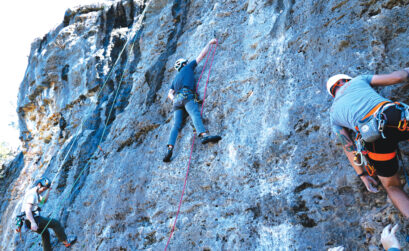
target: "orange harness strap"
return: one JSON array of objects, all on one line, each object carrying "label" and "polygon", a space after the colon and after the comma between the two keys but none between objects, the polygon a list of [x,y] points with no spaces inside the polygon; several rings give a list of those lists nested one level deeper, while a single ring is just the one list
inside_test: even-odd
[{"label": "orange harness strap", "polygon": [[380,107],[387,103],[391,103],[388,101],[384,101],[382,102],[377,105],[367,114],[365,116],[362,120],[362,121],[373,115]]},{"label": "orange harness strap", "polygon": [[370,159],[377,161],[388,161],[396,157],[396,152],[388,153],[378,153],[368,152],[368,155]]}]

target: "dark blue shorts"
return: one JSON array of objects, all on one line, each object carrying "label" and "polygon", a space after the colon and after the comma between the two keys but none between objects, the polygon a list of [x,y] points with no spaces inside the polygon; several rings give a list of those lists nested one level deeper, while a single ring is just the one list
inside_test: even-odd
[{"label": "dark blue shorts", "polygon": [[[384,132],[386,139],[381,138],[372,143],[366,143],[365,145],[366,149],[370,152],[369,157],[371,164],[373,164],[376,171],[377,175],[384,177],[390,177],[396,174],[399,169],[399,166],[397,156],[398,144],[400,141],[409,140],[409,126],[403,131],[398,130],[398,125],[401,119],[401,110],[397,109],[396,106],[390,106],[382,113],[386,121]],[[392,153],[395,153],[393,158],[385,158],[389,160],[380,160],[380,158],[375,158],[376,154],[387,154],[383,156],[393,156]]]}]

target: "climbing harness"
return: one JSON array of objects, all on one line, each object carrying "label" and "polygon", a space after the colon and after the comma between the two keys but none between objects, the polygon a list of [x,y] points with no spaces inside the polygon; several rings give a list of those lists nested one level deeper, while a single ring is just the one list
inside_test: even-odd
[{"label": "climbing harness", "polygon": [[384,131],[385,127],[395,127],[387,124],[386,117],[384,116],[384,112],[388,107],[394,106],[401,111],[401,118],[397,127],[398,131],[404,131],[409,130],[408,122],[409,118],[409,106],[396,102],[392,103],[392,102],[385,101],[380,103],[371,110],[359,123],[355,128],[357,135],[355,141],[357,149],[355,152],[354,164],[365,168],[368,174],[372,177],[375,172],[374,167],[370,160],[379,161],[388,161],[396,157],[398,151],[389,153],[376,153],[368,151],[365,147],[365,144],[373,142],[380,138],[385,139]]},{"label": "climbing harness", "polygon": [[379,128],[382,133],[382,137],[385,139],[386,138],[383,134],[383,128],[385,127],[396,128],[400,131],[402,132],[405,131],[409,131],[409,106],[406,104],[398,102],[393,102],[395,103],[390,103],[386,105],[383,109],[384,110],[389,107],[391,106],[395,106],[395,108],[401,111],[401,118],[397,126],[387,125],[386,124],[386,119],[382,118],[381,117],[382,121],[383,124],[380,124]]},{"label": "climbing harness", "polygon": [[[354,164],[361,167],[365,169],[369,176],[373,176],[375,173],[375,169],[373,165],[368,157],[369,151],[365,147],[365,143],[373,142],[377,140],[381,135],[379,131],[378,119],[382,113],[382,107],[389,102],[381,102],[376,106],[367,114],[359,121],[358,126],[355,127],[356,135],[355,141],[356,149],[354,159]],[[382,129],[383,132],[383,126]]]},{"label": "climbing harness", "polygon": [[[24,212],[22,212],[16,216],[15,219],[15,225],[16,229],[15,229],[18,234],[19,232],[20,239],[22,242],[22,227],[24,226],[26,218],[26,213]],[[39,216],[40,214],[41,209],[42,208],[38,207],[36,209],[32,211],[33,216]]]},{"label": "climbing harness", "polygon": [[[22,237],[21,230],[25,222],[26,218],[26,213],[24,212],[22,212],[16,216],[15,220],[16,232],[19,233],[20,237],[20,240],[22,240]],[[38,193],[36,193],[37,197],[37,200],[39,203],[33,211],[32,209],[32,215],[35,216],[39,216],[41,211],[41,207],[40,206],[44,205],[45,201],[45,196],[41,201]],[[42,187],[47,187],[48,189],[51,185],[50,181],[48,178],[44,177],[34,182],[35,185],[41,184]]]},{"label": "climbing harness", "polygon": [[[381,137],[381,134],[383,135],[383,130],[384,120],[380,117],[382,117],[383,111],[386,106],[386,105],[391,102],[385,101],[384,101],[375,106],[365,117],[358,122],[358,126],[356,128],[357,131],[365,142],[370,143],[375,141]],[[380,131],[381,128],[382,132],[382,134]]]},{"label": "climbing harness", "polygon": [[[187,182],[191,160],[196,134],[194,134],[190,151],[190,154],[187,169],[181,196],[179,203],[178,209],[176,215],[167,243],[164,250],[166,251],[171,239],[174,232],[175,227],[182,203],[185,190]],[[201,114],[202,116],[206,95],[207,86],[208,84],[210,75],[213,62],[218,43],[218,40],[213,48],[213,44],[209,50],[207,57],[206,55],[206,60],[199,78],[197,84],[196,90],[198,90],[199,84],[207,64],[207,63],[211,53],[212,54],[212,58],[210,64],[204,92],[202,106],[201,110]],[[213,54],[212,52],[213,49]]]},{"label": "climbing harness", "polygon": [[369,159],[377,160],[372,158],[375,153],[371,153],[365,148],[365,144],[375,141],[381,137],[385,138],[383,132],[385,121],[382,116],[384,110],[390,102],[384,101],[375,106],[375,107],[358,122],[358,126],[355,127],[356,135],[355,141],[356,149],[354,159],[354,164],[363,168],[367,171],[368,175],[373,176],[375,173],[375,168]]},{"label": "climbing harness", "polygon": [[182,88],[182,89],[178,91],[178,92],[175,96],[173,103],[173,109],[175,110],[184,109],[184,107],[190,100],[194,100],[196,103],[200,103],[199,97],[197,93],[198,92],[193,92],[193,91],[187,88]]},{"label": "climbing harness", "polygon": [[368,152],[365,147],[365,141],[361,138],[359,133],[357,133],[357,136],[355,140],[356,148],[354,159],[354,164],[361,167],[365,169],[368,174],[368,175],[372,176],[375,174],[375,170],[373,164],[371,164],[370,159],[368,159]]}]

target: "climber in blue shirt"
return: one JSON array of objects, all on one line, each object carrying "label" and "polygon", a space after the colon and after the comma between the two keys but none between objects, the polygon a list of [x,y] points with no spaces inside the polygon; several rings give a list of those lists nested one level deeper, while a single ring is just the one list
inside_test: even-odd
[{"label": "climber in blue shirt", "polygon": [[[409,197],[403,190],[398,174],[398,162],[397,158],[398,142],[409,139],[409,109],[407,105],[393,102],[380,96],[372,87],[392,85],[408,80],[409,67],[389,74],[375,75],[364,75],[353,78],[343,74],[339,74],[332,77],[327,81],[327,90],[334,99],[330,112],[330,119],[334,132],[341,141],[344,151],[357,174],[370,192],[378,192],[376,187],[377,183],[371,176],[376,174],[384,187],[393,203],[405,217],[409,219]],[[355,142],[350,137],[353,130],[358,136]]]},{"label": "climber in blue shirt", "polygon": [[174,67],[178,72],[170,87],[168,94],[168,98],[173,101],[174,119],[174,123],[169,138],[167,146],[167,151],[163,160],[165,162],[170,162],[177,136],[182,126],[183,120],[187,113],[191,118],[203,145],[210,142],[217,142],[222,138],[219,136],[209,136],[203,124],[198,104],[199,102],[196,87],[196,81],[194,75],[194,71],[197,65],[201,62],[208,52],[211,45],[217,43],[217,39],[212,39],[203,49],[197,58],[189,63],[187,60],[182,58],[177,60]]}]

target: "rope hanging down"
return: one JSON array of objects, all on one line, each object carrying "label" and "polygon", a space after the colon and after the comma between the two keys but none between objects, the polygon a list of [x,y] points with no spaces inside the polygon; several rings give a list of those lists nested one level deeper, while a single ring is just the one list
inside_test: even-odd
[{"label": "rope hanging down", "polygon": [[[120,52],[117,59],[108,74],[103,84],[98,93],[97,100],[101,94],[103,89],[110,78],[115,67],[119,61],[121,57],[129,42],[131,41],[132,43],[130,50],[131,52],[133,50],[136,40],[137,34],[133,34],[132,30],[131,30],[124,46]],[[121,77],[119,84],[115,92],[115,96],[105,123],[103,131],[98,144],[98,148],[101,149],[100,145],[105,134],[105,132],[115,104],[118,97],[119,91],[121,87],[123,78],[125,74],[124,72]],[[83,173],[88,167],[90,163],[94,156],[98,151],[95,151],[92,155],[88,160],[86,164],[82,169],[77,178],[74,182],[66,197],[64,197],[57,202],[57,206],[63,201],[68,198],[75,186],[79,180],[79,179]],[[81,123],[81,124],[74,138],[73,142],[64,158],[63,163],[66,159],[76,141],[78,136],[82,130],[83,125],[85,121],[85,118]],[[40,236],[42,235],[49,225],[55,212],[50,216],[50,220],[47,223],[43,230],[41,231]],[[63,165],[61,165],[53,179],[51,183],[52,184],[62,168]],[[125,70],[127,67],[129,62],[128,60],[124,68]],[[135,37],[131,40],[129,38],[133,36]],[[85,113],[90,115],[90,112]],[[91,107],[90,110],[91,112]]]},{"label": "rope hanging down", "polygon": [[[178,209],[176,215],[171,231],[170,235],[167,242],[166,246],[164,250],[166,251],[171,239],[174,232],[175,227],[182,203],[185,190],[187,182],[191,160],[194,145],[196,133],[195,133],[193,137],[190,153],[187,169],[181,196],[179,203]],[[209,52],[206,58],[206,61],[204,65],[198,81],[196,90],[198,90],[199,84],[208,61],[210,54],[212,54],[212,58],[210,64],[204,92],[203,101],[201,110],[201,114],[202,116],[203,112],[206,96],[207,87],[213,62],[214,57],[218,43],[218,40],[213,48],[213,45],[210,47]]]},{"label": "rope hanging down", "polygon": [[[109,71],[105,80],[103,84],[98,92],[96,100],[98,100],[103,90],[111,76],[113,71],[114,70],[122,55],[129,41],[129,37],[131,37],[131,35],[130,34],[124,46],[120,52],[110,71]],[[85,119],[83,119],[72,141],[72,143],[68,151],[65,155],[63,160],[61,163],[64,163],[67,157],[71,151],[73,146],[75,143],[81,131],[82,131],[85,120]],[[54,177],[51,182],[51,186],[53,184],[56,178],[63,166],[63,164],[61,164]],[[92,106],[87,113],[86,111],[87,116],[83,117],[86,118],[92,111]],[[132,41],[133,45],[135,43],[134,38]],[[136,33],[134,37],[135,39],[136,35]],[[98,147],[100,148],[99,144]]]}]

